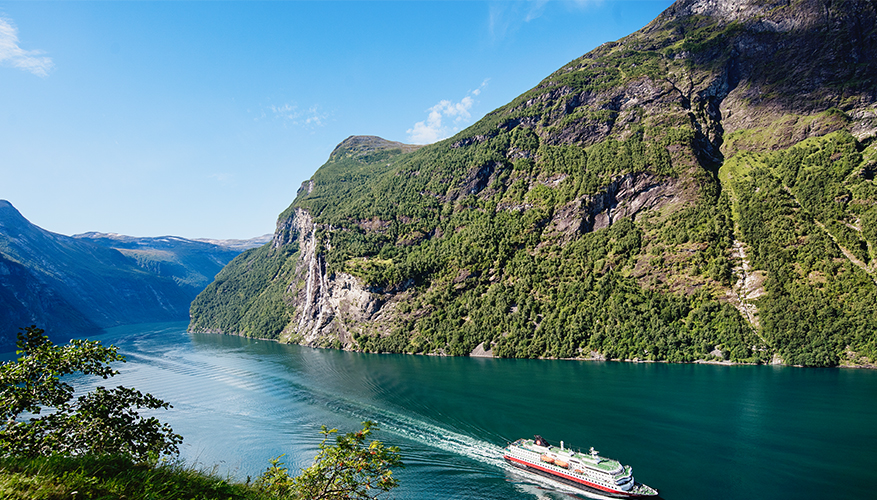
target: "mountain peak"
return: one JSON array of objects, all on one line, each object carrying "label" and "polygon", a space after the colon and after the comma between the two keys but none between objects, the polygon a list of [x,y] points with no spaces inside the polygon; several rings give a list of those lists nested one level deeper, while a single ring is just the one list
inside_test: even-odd
[{"label": "mountain peak", "polygon": [[873,17],[875,7],[872,2],[851,0],[839,1],[819,0],[679,0],[670,7],[658,18],[658,22],[692,16],[704,16],[722,20],[726,23],[736,22],[756,28],[756,31],[770,31],[787,32],[833,22],[843,18]]},{"label": "mountain peak", "polygon": [[9,211],[13,211],[16,213],[20,214],[16,208],[8,201],[6,200],[0,199],[0,211],[5,212]]},{"label": "mountain peak", "polygon": [[30,222],[9,202],[6,200],[0,200],[0,228],[5,228],[6,232],[10,232],[18,233],[24,228],[32,226]]},{"label": "mountain peak", "polygon": [[337,159],[348,156],[358,157],[367,155],[374,152],[388,150],[399,149],[403,152],[410,152],[416,150],[423,146],[406,144],[401,142],[387,140],[377,136],[363,135],[359,136],[355,135],[349,137],[336,146],[330,156],[330,160]]},{"label": "mountain peak", "polygon": [[[756,19],[778,9],[789,7],[791,2],[787,0],[680,0],[667,10],[679,15],[700,15],[724,19],[730,21],[742,21]],[[811,6],[818,2],[810,1],[803,1],[796,4]]]}]

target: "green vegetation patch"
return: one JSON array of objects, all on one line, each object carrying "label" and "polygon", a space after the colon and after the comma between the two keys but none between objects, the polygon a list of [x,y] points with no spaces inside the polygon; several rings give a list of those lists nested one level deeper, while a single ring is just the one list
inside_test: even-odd
[{"label": "green vegetation patch", "polygon": [[287,245],[275,250],[268,244],[262,247],[246,251],[237,257],[217,275],[215,279],[193,302],[190,309],[191,318],[190,331],[221,332],[251,337],[276,339],[291,319],[293,310],[290,297],[286,295],[287,285],[293,280],[298,257],[298,245]]},{"label": "green vegetation patch", "polygon": [[750,157],[742,156],[724,167],[723,180],[733,190],[737,219],[743,238],[749,245],[753,268],[767,272],[766,295],[758,301],[763,336],[786,363],[816,366],[834,366],[842,363],[847,349],[873,360],[876,352],[873,333],[877,328],[877,310],[872,306],[877,292],[874,274],[875,220],[877,216],[877,201],[873,178],[869,179],[862,153],[864,147],[846,132],[837,132],[824,137],[811,139],[787,150]]},{"label": "green vegetation patch", "polygon": [[17,457],[0,458],[0,497],[11,500],[115,499],[148,500],[168,499],[189,500],[258,500],[276,497],[261,492],[252,486],[234,483],[211,474],[196,470],[176,462],[166,462],[156,466],[134,461],[130,457],[85,455],[81,456]]}]

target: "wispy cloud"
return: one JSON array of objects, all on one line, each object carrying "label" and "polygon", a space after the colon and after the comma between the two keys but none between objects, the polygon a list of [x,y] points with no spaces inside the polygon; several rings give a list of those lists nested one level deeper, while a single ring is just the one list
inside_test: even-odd
[{"label": "wispy cloud", "polygon": [[[501,40],[512,34],[525,24],[537,19],[543,15],[550,0],[495,0],[490,2],[488,12],[488,30],[491,38],[495,41]],[[579,10],[601,4],[605,0],[555,0],[554,4],[564,5],[569,10]]]},{"label": "wispy cloud", "polygon": [[548,0],[517,0],[513,1],[494,1],[489,4],[488,17],[488,28],[491,38],[495,41],[504,39],[508,35],[519,29],[522,25],[540,17],[544,12]]},{"label": "wispy cloud", "polygon": [[54,65],[52,59],[41,55],[45,52],[38,50],[24,50],[19,46],[18,29],[10,19],[0,17],[0,64],[6,65],[22,69],[40,77],[46,77]]},{"label": "wispy cloud", "polygon": [[286,124],[308,127],[317,127],[325,125],[331,114],[322,110],[319,105],[313,105],[307,108],[300,108],[297,104],[289,103],[285,103],[281,105],[270,105],[263,109],[260,117],[256,118],[256,120],[268,118],[270,116],[277,120],[281,120]]},{"label": "wispy cloud", "polygon": [[416,144],[430,144],[446,138],[459,131],[461,127],[471,121],[471,115],[470,110],[475,103],[475,99],[487,85],[487,79],[477,88],[469,92],[459,102],[453,102],[449,100],[442,100],[427,110],[428,116],[426,120],[417,123],[410,129],[406,130],[409,142]]},{"label": "wispy cloud", "polygon": [[525,17],[524,21],[528,22],[541,16],[544,11],[545,7],[549,0],[533,0],[528,3],[530,4]]},{"label": "wispy cloud", "polygon": [[212,179],[220,183],[224,184],[229,182],[234,179],[234,175],[230,173],[222,172],[210,174],[209,173],[208,178]]}]

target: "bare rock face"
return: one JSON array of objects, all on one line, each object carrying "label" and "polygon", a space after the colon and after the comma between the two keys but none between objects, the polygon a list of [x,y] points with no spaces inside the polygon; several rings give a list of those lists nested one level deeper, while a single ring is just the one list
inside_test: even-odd
[{"label": "bare rock face", "polygon": [[613,222],[623,218],[633,217],[647,210],[657,210],[681,201],[689,196],[678,178],[667,178],[647,173],[632,173],[621,176],[609,184],[602,193],[579,198],[557,210],[546,230],[545,235],[554,238],[559,237],[566,242],[576,236],[610,226]]},{"label": "bare rock face", "polygon": [[306,210],[296,209],[293,217],[279,222],[274,242],[275,246],[297,243],[299,247],[299,257],[295,273],[296,279],[289,283],[286,293],[292,296],[295,307],[295,315],[280,337],[286,341],[296,340],[305,345],[314,346],[337,340],[344,345],[350,345],[353,340],[351,328],[365,321],[376,320],[386,299],[363,286],[355,276],[344,273],[327,274],[324,256],[320,253],[316,234],[318,226]]},{"label": "bare rock face", "polygon": [[312,218],[308,212],[300,209],[296,209],[292,217],[284,218],[279,218],[276,227],[272,242],[272,248],[277,248],[294,242],[299,240],[302,234],[311,234],[314,228],[314,224]]},{"label": "bare rock face", "polygon": [[[727,22],[740,22],[755,21],[774,31],[788,31],[808,25],[813,20],[808,20],[809,16],[801,15],[793,17],[784,16],[776,21],[771,21],[771,15],[776,9],[789,6],[790,2],[786,0],[683,0],[674,4],[663,15],[669,18],[699,15],[722,19]],[[811,4],[807,7],[817,8],[820,2],[804,0],[801,4]]]}]

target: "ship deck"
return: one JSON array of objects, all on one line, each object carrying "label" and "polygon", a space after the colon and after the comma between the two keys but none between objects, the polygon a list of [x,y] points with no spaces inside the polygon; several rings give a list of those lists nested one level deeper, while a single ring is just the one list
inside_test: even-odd
[{"label": "ship deck", "polygon": [[[616,460],[599,456],[599,460],[586,453],[582,453],[578,451],[573,451],[568,448],[561,449],[560,447],[550,446],[548,448],[549,452],[556,454],[569,454],[570,457],[578,460],[585,465],[601,470],[608,473],[616,473],[620,468],[623,472],[624,467]],[[532,451],[538,451],[532,448],[535,444],[532,439],[525,439],[521,444]]]}]

